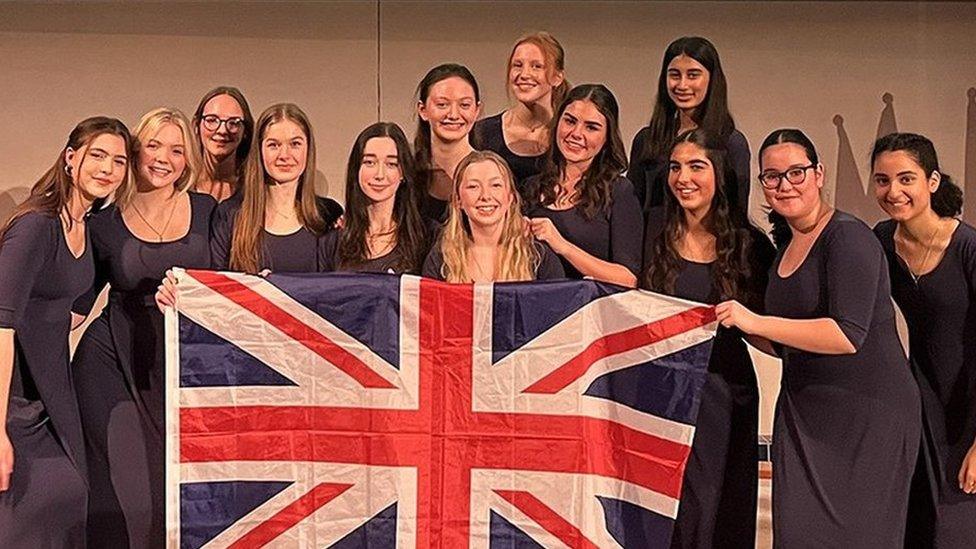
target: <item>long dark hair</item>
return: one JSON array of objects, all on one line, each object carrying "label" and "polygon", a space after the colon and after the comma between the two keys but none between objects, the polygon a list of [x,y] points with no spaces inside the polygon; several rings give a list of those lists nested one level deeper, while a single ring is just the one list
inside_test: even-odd
[{"label": "long dark hair", "polygon": [[236,215],[231,244],[230,268],[241,272],[258,273],[262,260],[263,238],[268,181],[268,175],[264,167],[261,142],[268,127],[283,120],[290,120],[299,126],[305,134],[307,143],[306,167],[299,180],[295,200],[295,210],[304,228],[318,236],[327,230],[326,223],[318,206],[318,200],[315,193],[316,151],[314,134],[307,115],[296,105],[288,103],[279,103],[269,107],[260,115],[256,130],[258,138],[251,143],[251,150],[245,164],[242,204]]},{"label": "long dark hair", "polygon": [[[748,260],[752,239],[746,220],[738,208],[730,208],[727,194],[730,188],[734,189],[735,173],[728,159],[724,141],[709,135],[701,128],[681,134],[672,149],[683,143],[689,143],[701,148],[712,165],[715,181],[715,192],[702,225],[716,238],[715,246],[717,259],[712,270],[715,277],[715,285],[721,294],[720,299],[736,299],[747,302],[754,301],[755,296],[745,295],[752,275]],[[665,226],[654,242],[652,258],[644,273],[644,285],[648,288],[659,292],[673,294],[680,265],[680,257],[676,245],[686,229],[684,212],[672,192],[666,192],[664,197],[665,217]]]},{"label": "long dark hair", "polygon": [[[127,187],[132,185],[132,171],[131,152],[133,148],[133,140],[127,127],[118,119],[101,116],[95,116],[79,122],[70,133],[66,143],[60,150],[54,163],[32,187],[28,198],[16,207],[0,231],[0,238],[4,235],[16,218],[28,213],[35,212],[43,213],[52,217],[57,217],[69,201],[74,185],[73,176],[68,173],[65,154],[69,147],[78,154],[87,154],[87,147],[98,137],[104,134],[116,135],[123,140],[126,153],[129,157],[126,167],[126,173],[122,185]],[[83,155],[79,169],[86,159]],[[70,228],[72,222],[69,218],[68,223]]]},{"label": "long dark hair", "polygon": [[[760,147],[758,154],[760,175],[763,170],[762,157],[765,150],[772,146],[780,144],[794,144],[803,148],[810,164],[819,164],[819,158],[813,142],[799,129],[784,128],[775,130],[767,136]],[[780,214],[770,209],[768,215],[768,219],[772,226],[772,239],[778,249],[784,249],[792,239],[792,232],[786,219]]]},{"label": "long dark hair", "polygon": [[923,170],[927,178],[931,177],[934,172],[939,172],[941,177],[939,186],[931,195],[931,206],[934,212],[941,217],[954,217],[961,214],[963,205],[963,194],[961,189],[954,183],[949,175],[944,173],[939,166],[938,158],[933,143],[927,138],[921,135],[910,133],[892,133],[876,140],[871,155],[871,162],[872,168],[879,154],[887,152],[903,151],[910,155]]},{"label": "long dark hair", "polygon": [[[249,153],[254,132],[255,121],[245,97],[238,88],[229,86],[218,86],[207,92],[201,99],[196,109],[192,120],[197,137],[202,157],[206,158],[202,139],[199,132],[205,106],[213,98],[222,95],[228,95],[238,103],[243,113],[243,134],[240,142],[235,152],[238,179],[243,175],[245,161]],[[212,168],[208,166],[204,168],[209,170]],[[208,177],[213,175],[208,173]]]},{"label": "long dark hair", "polygon": [[428,237],[418,209],[415,187],[415,166],[407,138],[399,126],[389,122],[378,122],[367,127],[358,136],[351,150],[347,165],[345,223],[340,237],[339,248],[340,266],[354,266],[362,263],[370,257],[367,238],[370,223],[368,212],[369,200],[360,186],[359,173],[366,144],[371,138],[386,137],[392,139],[396,146],[400,171],[402,178],[394,198],[393,219],[396,226],[395,248],[399,253],[399,263],[393,267],[396,272],[417,272],[428,249]]},{"label": "long dark hair", "polygon": [[[472,86],[476,102],[480,103],[480,92],[476,79],[469,69],[463,65],[452,63],[445,63],[430,69],[418,85],[416,92],[418,103],[425,103],[433,86],[437,83],[451,77],[457,77],[462,79]],[[425,196],[429,186],[432,169],[431,136],[431,130],[429,122],[418,116],[418,124],[414,138],[414,146],[416,165],[418,176],[418,181]],[[447,175],[453,178],[453,173]]]},{"label": "long dark hair", "polygon": [[668,92],[668,66],[675,57],[686,55],[703,65],[708,72],[709,82],[707,93],[701,105],[695,109],[692,118],[698,126],[719,140],[726,140],[735,129],[734,121],[729,112],[727,96],[727,83],[716,47],[704,37],[680,37],[671,43],[666,50],[662,62],[658,81],[656,101],[649,124],[650,134],[643,151],[632,151],[641,160],[665,157],[669,154],[675,142],[680,125],[677,107],[671,99]]},{"label": "long dark hair", "polygon": [[527,201],[533,204],[551,205],[555,203],[566,161],[558,146],[558,125],[569,105],[577,101],[590,101],[607,120],[605,145],[594,158],[578,185],[579,200],[576,204],[587,219],[592,219],[599,212],[608,210],[611,203],[611,186],[614,179],[621,175],[628,165],[623,142],[620,135],[618,103],[610,90],[602,84],[581,84],[571,89],[555,114],[550,131],[550,141],[545,168],[538,179],[536,185],[528,191]]}]

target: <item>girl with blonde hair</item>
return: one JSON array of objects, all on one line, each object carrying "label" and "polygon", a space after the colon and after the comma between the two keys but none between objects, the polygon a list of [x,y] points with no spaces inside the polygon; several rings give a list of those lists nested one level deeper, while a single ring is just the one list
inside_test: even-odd
[{"label": "girl with blonde hair", "polygon": [[74,304],[73,311],[79,315],[87,314],[104,285],[110,285],[107,306],[86,330],[73,359],[74,380],[85,437],[90,492],[88,511],[88,545],[94,547],[161,547],[164,539],[164,389],[163,316],[154,308],[152,296],[158,280],[175,264],[189,268],[210,268],[209,221],[217,202],[209,195],[189,191],[203,171],[192,125],[183,113],[172,108],[155,108],[144,115],[136,128],[132,155],[135,172],[135,186],[117,192],[117,200],[91,217],[90,226],[95,268],[94,286]]},{"label": "girl with blonde hair", "polygon": [[477,151],[471,153],[460,162],[455,173],[453,192],[450,202],[448,217],[439,240],[428,256],[423,269],[424,276],[456,283],[541,280],[563,278],[564,274],[559,260],[548,246],[532,238],[525,219],[521,214],[521,201],[515,186],[514,176],[502,158],[491,151]]}]

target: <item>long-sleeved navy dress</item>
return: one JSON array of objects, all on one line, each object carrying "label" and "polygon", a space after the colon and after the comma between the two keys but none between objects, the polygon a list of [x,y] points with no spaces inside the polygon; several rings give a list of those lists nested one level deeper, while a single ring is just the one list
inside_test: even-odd
[{"label": "long-sleeved navy dress", "polygon": [[110,285],[107,305],[100,316],[91,323],[79,343],[73,362],[80,409],[84,426],[91,488],[88,527],[89,547],[163,547],[165,542],[164,455],[165,419],[165,373],[163,316],[154,304],[154,293],[166,270],[174,266],[203,269],[210,268],[209,221],[216,202],[209,195],[189,193],[191,213],[188,232],[178,240],[160,243],[148,242],[137,237],[126,227],[120,211],[113,204],[91,216],[89,224],[96,269],[95,284],[74,306],[76,312],[87,312],[106,283]]},{"label": "long-sleeved navy dress", "polygon": [[908,328],[912,366],[921,393],[923,416],[923,436],[909,508],[907,547],[966,547],[976,545],[976,495],[965,494],[959,487],[957,478],[962,462],[976,437],[976,229],[960,221],[939,264],[931,271],[916,279],[896,251],[894,241],[895,221],[884,221],[874,228],[887,256],[892,285],[892,295],[904,314]]},{"label": "long-sleeved navy dress", "polygon": [[[641,211],[630,182],[621,175],[611,183],[609,207],[589,220],[579,206],[561,210],[555,210],[537,203],[526,206],[525,214],[530,217],[548,217],[563,237],[589,254],[602,260],[625,266],[636,275],[640,271],[644,226]],[[560,256],[567,279],[582,279],[583,275],[567,260]],[[530,179],[526,186],[533,192],[538,186],[538,181]]]},{"label": "long-sleeved navy dress", "polygon": [[[324,262],[321,256],[322,247],[321,237],[303,227],[288,235],[277,235],[264,230],[260,268],[279,273],[320,272],[324,270]],[[216,207],[211,222],[211,257],[213,268],[219,270],[229,270],[231,244],[236,217],[242,205],[242,194],[238,193]],[[327,227],[332,227],[342,214],[342,207],[332,199],[318,196],[317,204]]]},{"label": "long-sleeved navy dress", "polygon": [[516,186],[520,192],[524,189],[526,180],[540,172],[544,166],[546,154],[534,156],[526,156],[518,155],[510,149],[505,141],[502,122],[503,112],[499,114],[477,121],[472,130],[471,137],[472,144],[476,150],[489,150],[495,152],[504,159],[512,171],[515,178]]},{"label": "long-sleeved navy dress", "polygon": [[[741,330],[719,328],[713,344],[706,381],[702,391],[691,454],[686,468],[680,504],[671,545],[677,548],[753,548],[755,544],[758,486],[759,389],[753,364]],[[740,289],[739,300],[761,313],[770,268],[775,257],[775,249],[764,233],[749,227],[750,243],[747,254],[748,267],[747,286]],[[715,262],[701,263],[679,258],[679,269],[672,296],[712,304],[722,301],[721,291],[716,285]],[[645,241],[645,271],[653,255],[654,244],[664,229],[664,223],[651,223],[649,219]],[[653,219],[664,219],[663,214]]]},{"label": "long-sleeved navy dress", "polygon": [[69,362],[68,336],[70,331],[72,302],[91,286],[94,274],[90,237],[86,234],[85,251],[76,258],[68,247],[60,219],[33,211],[15,219],[0,243],[0,327],[14,329],[14,361],[7,412],[6,430],[14,449],[14,467],[9,490],[0,493],[0,547],[84,547],[87,492],[87,480],[83,436]]},{"label": "long-sleeved navy dress", "polygon": [[[664,204],[664,194],[667,190],[667,179],[669,160],[665,158],[649,158],[643,153],[650,135],[650,129],[646,126],[635,135],[631,148],[630,164],[628,168],[627,177],[633,183],[635,192],[645,212]],[[727,198],[731,204],[735,204],[746,218],[748,217],[748,202],[750,190],[750,152],[747,139],[741,132],[735,130],[729,135],[726,147],[729,161],[736,175],[735,192]]]},{"label": "long-sleeved navy dress", "polygon": [[767,314],[794,319],[832,318],[857,351],[849,355],[826,355],[780,346],[783,368],[781,388],[776,407],[773,440],[773,525],[775,546],[784,548],[823,547],[901,548],[904,536],[911,475],[916,463],[921,425],[919,393],[897,335],[887,266],[882,248],[869,228],[851,215],[836,210],[800,266],[787,277],[779,276],[780,253],[770,274],[766,298]]},{"label": "long-sleeved navy dress", "polygon": [[339,253],[339,245],[342,234],[342,229],[337,229],[325,234],[321,241],[322,250],[321,254],[322,260],[322,271],[327,272],[341,271],[346,272],[388,273],[399,274],[419,274],[420,269],[419,265],[412,269],[406,271],[399,267],[403,258],[399,247],[395,247],[383,256],[368,259],[356,265],[342,265]]}]

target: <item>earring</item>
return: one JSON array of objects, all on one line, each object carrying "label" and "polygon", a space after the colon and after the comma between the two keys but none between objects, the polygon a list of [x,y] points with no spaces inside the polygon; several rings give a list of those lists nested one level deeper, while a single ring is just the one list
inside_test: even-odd
[{"label": "earring", "polygon": [[66,164],[64,168],[64,172],[70,177],[72,176],[72,168],[70,164]]}]

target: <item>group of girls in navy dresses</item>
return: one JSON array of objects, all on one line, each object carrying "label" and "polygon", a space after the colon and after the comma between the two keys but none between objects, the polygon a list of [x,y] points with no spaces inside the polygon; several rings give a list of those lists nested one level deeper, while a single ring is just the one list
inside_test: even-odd
[{"label": "group of girls in navy dresses", "polygon": [[[344,206],[315,194],[316,146],[311,121],[297,105],[272,104],[254,120],[244,94],[230,86],[208,91],[190,119],[174,108],[146,112],[132,136],[120,121],[101,117],[84,120],[72,131],[56,161],[0,230],[0,425],[0,547],[162,547],[165,541],[163,338],[161,308],[176,304],[178,289],[169,267],[210,268],[252,273],[348,271],[420,274],[452,283],[588,278],[714,304],[720,326],[713,347],[671,545],[675,547],[753,547],[756,530],[758,387],[747,344],[783,360],[783,378],[774,427],[773,476],[774,543],[783,547],[963,547],[976,540],[976,350],[973,346],[976,231],[958,220],[962,194],[941,170],[931,141],[913,134],[893,134],[877,141],[870,161],[879,206],[892,218],[871,230],[821,199],[826,174],[812,142],[798,129],[771,133],[760,146],[758,186],[770,207],[777,247],[749,221],[750,150],[728,109],[726,80],[715,46],[700,36],[677,39],[665,51],[651,120],[635,137],[627,163],[616,98],[604,84],[569,85],[563,48],[552,35],[540,31],[517,40],[508,59],[507,88],[512,104],[501,113],[481,119],[479,83],[462,64],[442,64],[430,70],[417,86],[414,146],[396,123],[378,122],[362,130],[349,152]],[[107,284],[109,301],[69,359],[68,332],[83,319]],[[907,359],[898,340],[892,296],[904,313],[911,337]]]}]

